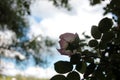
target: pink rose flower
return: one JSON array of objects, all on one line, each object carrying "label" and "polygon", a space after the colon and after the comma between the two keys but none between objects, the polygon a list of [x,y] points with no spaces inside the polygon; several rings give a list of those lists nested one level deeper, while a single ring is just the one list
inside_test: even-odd
[{"label": "pink rose flower", "polygon": [[78,34],[76,32],[75,34],[71,33],[65,33],[61,35],[60,36],[59,38],[64,40],[68,42],[73,42],[74,41],[77,36],[78,38]]},{"label": "pink rose flower", "polygon": [[61,55],[66,55],[70,56],[74,54],[73,51],[67,49],[69,45],[70,42],[71,44],[74,40],[75,42],[75,40],[78,36],[78,34],[76,32],[75,34],[71,33],[65,33],[61,35],[60,35],[59,39],[60,37],[59,45],[60,43],[60,49],[56,49],[58,50],[58,53],[59,51]]}]

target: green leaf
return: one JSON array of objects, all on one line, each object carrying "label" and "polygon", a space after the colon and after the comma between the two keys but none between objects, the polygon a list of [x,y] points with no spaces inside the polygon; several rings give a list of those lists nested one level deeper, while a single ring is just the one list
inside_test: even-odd
[{"label": "green leaf", "polygon": [[106,49],[107,47],[107,43],[103,41],[100,41],[99,46],[100,49]]},{"label": "green leaf", "polygon": [[87,39],[92,38],[88,35],[84,35],[84,37]]},{"label": "green leaf", "polygon": [[120,31],[117,31],[115,34],[115,41],[114,39],[115,43],[116,44],[118,44],[116,45],[120,44]]},{"label": "green leaf", "polygon": [[113,24],[112,19],[106,17],[104,18],[100,21],[98,25],[98,30],[99,28],[100,32],[104,33],[108,31],[109,31],[109,30],[112,26]]},{"label": "green leaf", "polygon": [[76,64],[80,61],[81,57],[80,54],[75,54],[70,57],[70,61],[72,64]]},{"label": "green leaf", "polygon": [[86,64],[84,61],[80,61],[76,66],[76,70],[81,73],[83,73],[81,74],[85,73],[87,65]]},{"label": "green leaf", "polygon": [[80,80],[80,76],[79,73],[75,72],[77,71],[74,71],[70,72],[67,76],[68,80]]},{"label": "green leaf", "polygon": [[104,42],[107,42],[113,39],[114,37],[114,33],[111,31],[107,31],[109,32],[104,33],[101,40]]},{"label": "green leaf", "polygon": [[59,61],[55,63],[54,66],[54,67],[56,71],[57,72],[62,74],[72,71],[73,67],[73,66],[70,62],[64,61]]},{"label": "green leaf", "polygon": [[98,41],[94,39],[93,39],[89,41],[88,45],[91,47],[96,47],[98,45]]},{"label": "green leaf", "polygon": [[102,34],[99,30],[97,26],[92,26],[91,30],[91,34],[93,38],[98,39],[100,39]]},{"label": "green leaf", "polygon": [[90,4],[94,6],[95,5],[101,3],[101,0],[90,0]]},{"label": "green leaf", "polygon": [[111,54],[111,59],[112,61],[118,63],[116,62],[120,63],[120,54]]},{"label": "green leaf", "polygon": [[94,58],[98,57],[97,54],[92,52],[88,50],[84,50],[82,53],[83,56],[88,57],[96,57]]},{"label": "green leaf", "polygon": [[93,63],[91,63],[91,64],[87,66],[84,76],[84,78],[86,78],[91,74],[94,72],[96,65]]},{"label": "green leaf", "polygon": [[57,75],[53,76],[50,80],[67,80],[67,78],[63,75]]},{"label": "green leaf", "polygon": [[94,59],[90,57],[85,57],[84,60],[89,63],[93,63],[94,61]]},{"label": "green leaf", "polygon": [[95,77],[90,77],[90,80],[97,80],[97,78]]},{"label": "green leaf", "polygon": [[95,77],[100,80],[106,80],[105,77],[105,75],[103,74],[104,73],[98,70],[96,71],[95,72]]}]

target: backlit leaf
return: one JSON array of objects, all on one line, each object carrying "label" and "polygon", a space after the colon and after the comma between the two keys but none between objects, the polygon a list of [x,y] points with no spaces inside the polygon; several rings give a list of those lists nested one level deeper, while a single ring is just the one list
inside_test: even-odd
[{"label": "backlit leaf", "polygon": [[50,80],[67,80],[67,78],[63,75],[57,75],[53,76]]},{"label": "backlit leaf", "polygon": [[107,47],[107,43],[103,41],[100,41],[99,46],[100,49],[106,49]]},{"label": "backlit leaf", "polygon": [[72,64],[77,64],[80,60],[81,57],[80,54],[75,54],[71,56],[70,61]]},{"label": "backlit leaf", "polygon": [[91,47],[96,47],[98,45],[98,41],[94,39],[93,39],[89,41],[88,45]]},{"label": "backlit leaf", "polygon": [[98,30],[99,28],[100,32],[104,33],[108,31],[109,31],[109,30],[112,26],[113,24],[112,19],[106,17],[104,18],[100,21],[98,25]]},{"label": "backlit leaf", "polygon": [[111,31],[104,33],[101,40],[105,42],[107,42],[113,39],[114,37],[114,33]]},{"label": "backlit leaf", "polygon": [[59,61],[55,63],[54,66],[54,67],[56,71],[57,72],[62,74],[65,73],[72,71],[73,67],[73,66],[70,62],[64,61]]},{"label": "backlit leaf", "polygon": [[67,76],[68,80],[80,80],[80,76],[78,72],[74,71],[70,72]]},{"label": "backlit leaf", "polygon": [[93,38],[98,39],[100,39],[102,34],[99,30],[97,26],[92,26],[91,30],[91,34]]},{"label": "backlit leaf", "polygon": [[84,76],[86,78],[87,77],[94,72],[96,65],[93,63],[91,63],[91,64],[87,66]]},{"label": "backlit leaf", "polygon": [[87,66],[85,62],[81,61],[76,65],[76,70],[83,74],[84,72],[85,74],[86,68]]}]

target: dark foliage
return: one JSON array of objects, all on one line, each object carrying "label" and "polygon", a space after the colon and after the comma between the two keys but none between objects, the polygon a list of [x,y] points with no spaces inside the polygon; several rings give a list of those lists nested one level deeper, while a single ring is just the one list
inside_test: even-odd
[{"label": "dark foliage", "polygon": [[[42,49],[43,50],[46,49],[45,51],[49,50],[50,47],[54,45],[55,45],[55,43],[51,38],[42,36],[43,35],[40,35],[36,37],[33,36],[32,39],[29,39],[27,35],[27,34],[29,30],[29,26],[28,17],[29,17],[31,13],[30,9],[30,5],[35,1],[37,0],[0,0],[0,30],[1,32],[10,31],[13,33],[15,33],[15,36],[12,37],[15,38],[10,40],[14,41],[10,44],[8,44],[6,43],[10,41],[6,41],[5,44],[1,42],[2,45],[0,45],[0,51],[3,50],[4,50],[3,52],[7,50],[10,51],[16,51],[20,53],[26,57],[26,59],[29,59],[29,56],[33,56],[35,60],[35,62],[38,66],[42,61],[43,63],[41,56],[43,54],[40,54]],[[22,61],[18,55],[16,55],[15,58],[17,61],[17,63]],[[0,57],[4,57],[4,53],[0,53]],[[42,40],[38,40],[39,37]]]},{"label": "dark foliage", "polygon": [[28,16],[26,15],[30,15],[30,8],[31,0],[3,0],[5,1],[1,0],[0,1],[0,27],[1,29],[5,29],[6,27],[11,30],[15,32],[15,34],[16,32],[18,37],[23,35],[23,33],[24,27],[28,27],[28,23],[26,18],[24,18]]},{"label": "dark foliage", "polygon": [[[110,0],[110,4],[109,2],[103,9],[104,9],[104,15],[109,14],[107,13],[111,13],[113,14],[113,18],[111,19],[106,17],[99,21],[98,25],[96,25],[92,26],[91,30],[91,34],[92,38],[93,39],[89,40],[88,44],[82,45],[83,46],[78,45],[82,48],[79,51],[77,48],[77,53],[71,56],[70,57],[70,62],[75,66],[75,70],[74,67],[72,71],[70,71],[71,74],[74,71],[76,71],[83,74],[83,79],[78,78],[80,79],[78,80],[119,80],[120,72],[120,5],[120,1],[118,0]],[[91,5],[93,6],[105,1],[106,0],[89,0]],[[79,44],[87,43],[87,37],[83,42],[79,41]],[[69,80],[70,80],[67,76],[65,77]],[[114,25],[113,22],[116,24],[118,25]],[[72,77],[75,77],[73,74]],[[60,79],[55,79],[58,80]],[[68,74],[69,75],[69,71]],[[69,46],[70,48],[70,45]]]}]

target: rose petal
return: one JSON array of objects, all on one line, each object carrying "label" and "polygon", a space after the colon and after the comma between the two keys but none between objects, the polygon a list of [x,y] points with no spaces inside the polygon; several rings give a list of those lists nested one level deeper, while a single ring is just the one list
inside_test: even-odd
[{"label": "rose petal", "polygon": [[71,42],[74,41],[75,37],[76,37],[75,34],[71,33],[65,33],[61,35],[60,34],[60,39],[63,39],[67,41],[67,42]]},{"label": "rose petal", "polygon": [[75,54],[76,51],[67,50],[67,47],[69,47],[69,43],[73,42],[75,40],[79,39],[79,37],[77,33],[73,34],[74,33],[65,33],[61,35],[60,35],[59,39],[60,37],[59,45],[60,43],[60,49],[56,49],[58,50],[58,53],[59,51],[61,55],[66,55],[70,56],[74,54]]},{"label": "rose petal", "polygon": [[74,54],[69,50],[62,49],[58,49],[57,48],[58,52],[60,52],[61,55],[66,55],[70,56]]},{"label": "rose petal", "polygon": [[59,43],[61,48],[62,48],[66,49],[68,46],[68,42],[62,39],[59,41]]}]

